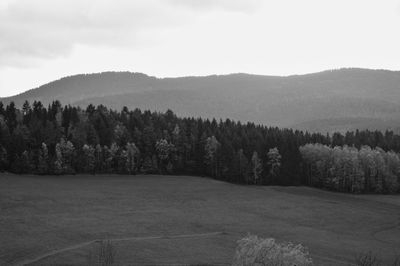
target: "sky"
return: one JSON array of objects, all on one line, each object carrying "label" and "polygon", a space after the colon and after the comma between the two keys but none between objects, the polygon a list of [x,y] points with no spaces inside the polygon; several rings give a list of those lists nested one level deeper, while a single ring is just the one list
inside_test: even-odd
[{"label": "sky", "polygon": [[207,0],[0,0],[0,97],[11,96],[63,77],[76,74],[109,71],[128,71],[145,73],[152,76],[163,77],[236,73],[240,72],[267,75],[287,75],[308,73],[345,67],[400,70],[400,0]]}]

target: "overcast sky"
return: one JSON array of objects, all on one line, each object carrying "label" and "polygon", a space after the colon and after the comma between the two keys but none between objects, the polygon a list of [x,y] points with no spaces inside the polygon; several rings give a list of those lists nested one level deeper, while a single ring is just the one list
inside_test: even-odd
[{"label": "overcast sky", "polygon": [[240,72],[271,75],[285,75],[307,73],[344,67],[378,68],[400,70],[400,0],[276,0],[272,1],[252,0],[20,0],[0,0],[0,97],[13,95],[68,75],[106,71],[134,71],[160,77],[233,73]]}]

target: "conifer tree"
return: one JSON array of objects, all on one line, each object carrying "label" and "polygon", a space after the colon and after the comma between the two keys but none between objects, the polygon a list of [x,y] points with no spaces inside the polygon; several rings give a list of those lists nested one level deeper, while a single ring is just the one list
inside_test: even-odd
[{"label": "conifer tree", "polygon": [[269,149],[267,156],[268,161],[267,163],[269,167],[269,173],[270,179],[274,182],[272,183],[277,183],[276,179],[279,174],[280,169],[281,165],[281,156],[279,152],[278,148],[274,147],[276,148]]},{"label": "conifer tree", "polygon": [[237,153],[236,160],[239,174],[240,180],[244,180],[244,181],[248,182],[248,160],[245,154],[244,153],[243,149],[240,149]]},{"label": "conifer tree", "polygon": [[8,156],[7,151],[4,147],[0,145],[0,172],[4,172],[6,169],[8,165]]},{"label": "conifer tree", "polygon": [[94,174],[95,172],[96,159],[95,154],[95,148],[92,147],[92,146],[85,144],[82,148],[83,153],[84,157],[84,167],[83,169],[85,173],[90,173]]},{"label": "conifer tree", "polygon": [[126,158],[126,166],[128,174],[136,174],[138,157],[139,157],[139,150],[134,143],[127,143],[126,148],[126,153],[127,151]]},{"label": "conifer tree", "polygon": [[95,172],[98,172],[96,173],[102,172],[104,167],[103,162],[104,164],[103,150],[100,144],[97,144],[95,148]]}]

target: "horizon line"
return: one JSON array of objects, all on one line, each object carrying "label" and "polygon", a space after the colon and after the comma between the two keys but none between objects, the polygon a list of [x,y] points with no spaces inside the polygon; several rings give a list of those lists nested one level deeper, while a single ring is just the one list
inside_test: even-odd
[{"label": "horizon line", "polygon": [[299,76],[303,76],[322,73],[326,72],[330,72],[346,70],[362,70],[379,71],[396,72],[400,72],[400,70],[387,69],[381,68],[374,68],[352,67],[342,67],[338,68],[327,69],[319,71],[293,74],[285,75],[274,75],[253,73],[241,72],[235,72],[220,74],[197,75],[175,76],[158,76],[149,74],[142,72],[138,72],[127,70],[112,70],[96,72],[80,73],[68,75],[63,76],[57,79],[54,79],[43,84],[37,87],[32,88],[13,95],[7,96],[0,96],[0,99],[5,99],[15,97],[49,84],[64,79],[78,76],[89,75],[96,75],[108,73],[122,73],[141,74],[152,78],[161,79],[166,79],[189,78],[195,78],[208,77],[219,76],[242,75],[256,76],[271,77],[276,77],[283,78]]}]

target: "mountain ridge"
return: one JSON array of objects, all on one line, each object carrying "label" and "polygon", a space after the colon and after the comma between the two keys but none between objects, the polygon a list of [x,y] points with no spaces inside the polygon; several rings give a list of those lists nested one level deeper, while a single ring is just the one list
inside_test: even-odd
[{"label": "mountain ridge", "polygon": [[[400,121],[400,71],[363,69],[359,68],[344,68],[300,75],[273,76],[239,73],[220,75],[173,77],[159,78],[138,72],[117,72],[111,71],[88,74],[81,74],[64,77],[17,95],[0,99],[5,104],[14,101],[18,107],[26,100],[30,101],[39,100],[46,104],[58,99],[64,104],[84,106],[88,104],[102,104],[118,110],[123,107],[147,109],[155,111],[165,111],[169,108],[179,115],[212,118],[228,118],[245,122],[250,121],[271,126],[292,127],[315,131],[330,131],[329,123],[330,119],[336,125],[341,121],[349,127],[354,119],[361,118],[356,124],[362,129],[383,129],[382,125],[388,124],[388,128],[398,128],[396,121]],[[376,121],[377,126],[374,128],[374,124],[367,120]]]}]

